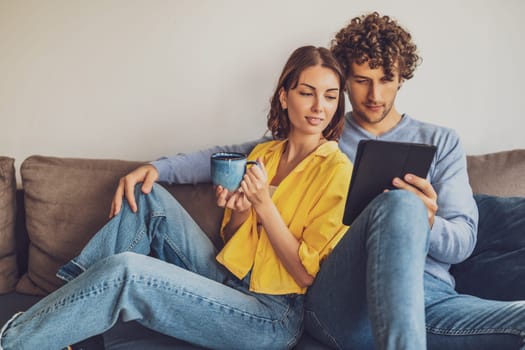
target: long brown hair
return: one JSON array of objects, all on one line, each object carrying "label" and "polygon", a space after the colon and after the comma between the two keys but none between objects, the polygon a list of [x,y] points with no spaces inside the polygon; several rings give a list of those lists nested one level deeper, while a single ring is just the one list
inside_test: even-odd
[{"label": "long brown hair", "polygon": [[300,74],[306,69],[310,67],[319,65],[331,69],[338,76],[339,82],[339,96],[337,109],[330,123],[323,131],[323,136],[328,140],[338,140],[342,132],[344,123],[344,110],[345,106],[344,93],[344,86],[345,80],[343,72],[339,64],[329,50],[322,47],[304,46],[295,50],[291,55],[285,65],[279,79],[274,93],[270,101],[271,105],[268,115],[267,126],[274,139],[284,139],[288,137],[291,128],[287,110],[283,110],[279,98],[281,88],[286,92],[297,87]]}]

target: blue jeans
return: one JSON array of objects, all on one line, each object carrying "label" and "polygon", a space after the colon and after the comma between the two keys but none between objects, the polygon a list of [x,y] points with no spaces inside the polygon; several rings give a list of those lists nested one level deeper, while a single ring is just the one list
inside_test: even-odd
[{"label": "blue jeans", "polygon": [[[303,314],[303,295],[266,295],[249,291],[249,275],[243,280],[238,280],[215,260],[216,249],[206,235],[172,196],[158,184],[149,195],[142,194],[138,186],[135,193],[139,210],[135,215],[126,204],[120,213],[97,233],[78,256],[60,269],[57,275],[70,282],[9,322],[0,342],[3,349],[58,349],[108,330],[119,321],[135,321],[158,332],[209,348],[224,349],[288,349],[296,343],[301,333]],[[158,259],[146,255],[154,254]]]},{"label": "blue jeans", "polygon": [[[449,284],[424,272],[424,267],[429,229],[423,204],[416,197],[405,191],[392,191],[381,195],[371,203],[354,223],[347,233],[324,263],[313,285],[308,291],[306,301],[305,327],[313,337],[336,349],[445,349],[449,350],[458,349],[525,349],[525,301],[509,302],[487,300],[457,292]],[[525,209],[521,216],[521,228],[525,228]],[[485,206],[484,210],[492,212],[496,209]],[[504,218],[494,218],[501,223]],[[525,261],[522,254],[521,266]]]}]

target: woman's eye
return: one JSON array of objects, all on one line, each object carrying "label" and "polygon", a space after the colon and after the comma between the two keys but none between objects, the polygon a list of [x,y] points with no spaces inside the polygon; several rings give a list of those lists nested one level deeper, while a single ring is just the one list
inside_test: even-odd
[{"label": "woman's eye", "polygon": [[329,96],[326,96],[327,99],[331,100],[335,100],[338,98],[335,96],[327,95]]},{"label": "woman's eye", "polygon": [[300,95],[305,96],[312,96],[313,94],[312,93],[304,92],[299,92]]}]

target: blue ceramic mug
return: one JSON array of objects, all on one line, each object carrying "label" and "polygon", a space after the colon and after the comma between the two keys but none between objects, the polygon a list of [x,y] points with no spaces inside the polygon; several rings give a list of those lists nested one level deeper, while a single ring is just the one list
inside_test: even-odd
[{"label": "blue ceramic mug", "polygon": [[211,155],[210,162],[211,160],[211,178],[214,186],[220,185],[229,191],[232,192],[238,189],[245,173],[247,165],[254,164],[258,164],[257,161],[247,160],[247,156],[243,153],[231,152],[218,152]]}]

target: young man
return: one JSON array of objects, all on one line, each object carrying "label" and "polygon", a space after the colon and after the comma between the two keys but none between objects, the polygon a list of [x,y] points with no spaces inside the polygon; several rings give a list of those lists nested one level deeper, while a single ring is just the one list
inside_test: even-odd
[{"label": "young man", "polygon": [[[454,291],[454,279],[449,272],[450,267],[468,258],[476,244],[478,212],[468,181],[465,155],[455,131],[418,121],[395,110],[395,98],[404,81],[410,79],[419,61],[415,46],[409,33],[388,17],[373,13],[354,19],[335,36],[331,49],[345,69],[347,80],[346,88],[353,110],[347,114],[345,127],[339,146],[353,161],[359,139],[374,139],[435,144],[437,151],[427,180],[408,174],[403,179],[393,179],[393,186],[406,191],[390,191],[382,194],[369,204],[323,264],[316,281],[308,292],[305,326],[309,333],[327,345],[341,349],[449,349],[480,349],[484,348],[525,349],[525,301],[505,302],[485,300]],[[232,150],[248,153],[258,141],[236,146],[218,147],[187,155],[164,158],[137,169],[122,179],[116,192],[110,215],[116,215],[122,204],[122,197],[126,197],[132,208],[137,210],[133,194],[134,185],[143,181],[142,190],[147,194],[156,180],[177,183],[209,182],[209,154],[221,150]],[[495,212],[495,205],[510,210],[525,206],[499,200],[483,197],[482,213]],[[518,215],[522,223],[513,227],[525,227],[525,215]],[[495,222],[502,219],[496,215],[491,218]]]}]

